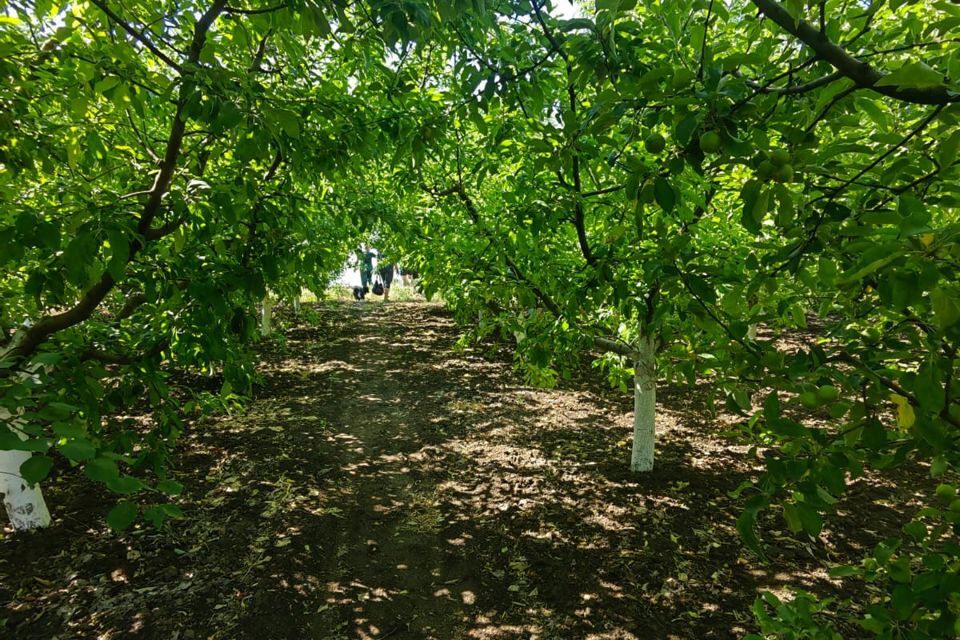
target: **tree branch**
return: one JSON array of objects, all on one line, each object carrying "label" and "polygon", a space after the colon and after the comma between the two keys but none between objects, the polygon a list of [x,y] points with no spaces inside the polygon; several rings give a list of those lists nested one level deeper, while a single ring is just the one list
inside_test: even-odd
[{"label": "tree branch", "polygon": [[[101,303],[117,283],[109,272],[104,272],[99,281],[88,290],[73,307],[62,312],[41,317],[35,324],[19,331],[6,351],[0,357],[18,360],[29,357],[51,335],[85,321]],[[128,262],[142,250],[150,232],[153,221],[161,209],[162,199],[168,190],[176,170],[183,141],[186,123],[182,113],[190,94],[190,82],[182,82],[175,112],[162,162],[137,225],[137,231],[145,241],[135,240],[130,244]],[[226,5],[226,0],[214,0],[213,4],[200,16],[195,25],[193,39],[188,56],[188,68],[198,61],[208,30]]]},{"label": "tree branch", "polygon": [[142,44],[161,60],[169,66],[179,72],[182,72],[181,66],[164,53],[145,36],[142,31],[136,30],[132,25],[125,21],[109,8],[103,0],[91,0],[91,2],[107,15],[109,19],[122,28],[136,40]]},{"label": "tree branch", "polygon": [[836,71],[830,74],[802,84],[783,87],[770,87],[751,81],[747,82],[748,86],[757,90],[761,93],[774,93],[784,95],[793,95],[805,93],[846,77],[841,71]]},{"label": "tree branch", "polygon": [[110,352],[92,346],[87,348],[82,352],[84,357],[94,359],[105,364],[126,365],[133,364],[158,355],[169,346],[169,340],[163,339],[151,348],[139,354],[118,353]]},{"label": "tree branch", "polygon": [[[889,390],[907,399],[910,404],[915,407],[920,407],[920,404],[916,396],[905,389],[896,382],[874,371],[872,367],[865,363],[861,360],[845,352],[840,352],[832,359],[849,364],[859,369]],[[956,427],[960,427],[960,420],[954,418],[948,413],[939,415],[946,422]]]},{"label": "tree branch", "polygon": [[697,76],[698,81],[702,81],[704,73],[705,59],[706,52],[709,35],[709,30],[713,7],[714,5],[714,0],[710,0],[704,25],[704,34],[701,46]]},{"label": "tree branch", "polygon": [[275,5],[275,6],[256,9],[246,9],[229,6],[225,7],[224,12],[229,14],[252,15],[256,15],[269,13],[287,8],[286,4]]},{"label": "tree branch", "polygon": [[821,32],[803,20],[795,20],[787,10],[777,0],[750,0],[754,5],[766,16],[783,29],[811,48],[819,58],[828,62],[844,75],[854,81],[857,85],[901,101],[922,104],[944,105],[960,101],[960,95],[954,95],[944,86],[916,88],[909,88],[894,86],[875,86],[887,75],[878,71],[868,64],[851,55]]},{"label": "tree branch", "polygon": [[888,150],[851,178],[847,180],[833,190],[829,195],[831,199],[835,198],[848,187],[853,184],[888,157],[908,142],[914,137],[918,135],[932,122],[943,109],[945,105],[939,105],[916,127],[896,145],[891,146]]}]

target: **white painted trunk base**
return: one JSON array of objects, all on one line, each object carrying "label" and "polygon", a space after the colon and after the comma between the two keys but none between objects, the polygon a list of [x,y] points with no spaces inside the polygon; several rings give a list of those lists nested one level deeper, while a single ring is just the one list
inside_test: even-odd
[{"label": "white painted trunk base", "polygon": [[656,338],[643,336],[638,341],[638,349],[635,362],[634,397],[634,429],[630,469],[635,472],[651,471],[654,467],[656,406]]},{"label": "white painted trunk base", "polygon": [[272,312],[274,305],[272,298],[268,295],[263,298],[261,313],[261,335],[265,337],[271,335],[272,331]]},{"label": "white painted trunk base", "polygon": [[[15,530],[20,531],[46,527],[50,525],[51,517],[39,484],[31,488],[20,474],[20,466],[33,454],[22,451],[0,451],[0,491],[3,495],[4,505],[9,520]],[[7,411],[0,408],[0,419],[8,420],[13,416]],[[26,439],[25,435],[14,430],[21,439]]]}]

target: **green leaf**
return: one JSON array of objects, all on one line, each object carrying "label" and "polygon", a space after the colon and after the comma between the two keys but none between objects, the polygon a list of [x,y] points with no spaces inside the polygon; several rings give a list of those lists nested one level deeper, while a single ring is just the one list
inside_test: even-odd
[{"label": "green leaf", "polygon": [[290,110],[267,107],[264,110],[268,125],[275,131],[279,129],[292,138],[299,138],[300,134],[299,116]]},{"label": "green leaf", "polygon": [[148,507],[144,508],[143,513],[144,520],[148,522],[153,526],[157,528],[161,527],[167,518],[166,513],[160,505],[153,505]]},{"label": "green leaf", "polygon": [[140,480],[134,477],[126,475],[118,475],[118,477],[110,479],[106,483],[107,487],[114,492],[123,495],[127,495],[135,493],[145,487],[145,484]]},{"label": "green leaf", "polygon": [[117,230],[113,230],[108,233],[108,238],[111,256],[107,266],[108,271],[115,281],[119,281],[123,279],[127,262],[129,257],[129,242],[126,236],[122,231]]},{"label": "green leaf", "polygon": [[910,566],[910,559],[907,557],[901,557],[887,566],[889,576],[893,581],[901,583],[907,583],[911,581],[912,577],[912,572]]},{"label": "green leaf", "polygon": [[15,432],[0,426],[0,451],[28,451],[44,453],[49,449],[50,445],[49,439],[41,438],[29,437],[23,441]]},{"label": "green leaf", "polygon": [[119,470],[115,461],[104,457],[99,457],[87,463],[84,468],[85,475],[91,480],[106,483],[118,477],[119,475]]},{"label": "green leaf", "polygon": [[945,393],[937,369],[930,361],[925,361],[920,367],[914,380],[914,394],[919,402],[921,407],[927,410],[935,412],[943,408],[945,400]]},{"label": "green leaf", "polygon": [[132,525],[138,515],[139,509],[138,504],[127,502],[120,502],[110,510],[106,518],[108,525],[115,531],[121,531],[126,529]]},{"label": "green leaf", "polygon": [[144,519],[151,523],[154,527],[160,527],[168,519],[181,519],[183,516],[183,512],[178,506],[171,504],[160,504],[147,507],[143,511]]},{"label": "green leaf", "polygon": [[157,489],[162,492],[171,495],[180,495],[185,487],[182,484],[173,480],[161,480],[157,485]]},{"label": "green leaf", "polygon": [[806,4],[806,0],[786,0],[784,4],[788,12],[794,21],[794,26],[797,26],[803,18]]},{"label": "green leaf", "polygon": [[676,203],[676,193],[673,187],[667,179],[661,176],[656,178],[654,185],[654,196],[657,203],[665,212],[670,213],[673,209]]},{"label": "green leaf", "polygon": [[935,478],[944,474],[949,467],[949,463],[944,455],[937,455],[931,462],[930,473],[931,477]]},{"label": "green leaf", "polygon": [[61,454],[73,461],[81,461],[90,460],[95,457],[96,453],[95,447],[88,441],[84,440],[72,440],[58,447]]},{"label": "green leaf", "polygon": [[912,62],[904,65],[899,69],[885,76],[875,83],[875,87],[893,86],[903,88],[927,88],[943,86],[945,84],[943,75],[923,62]]},{"label": "green leaf", "polygon": [[822,518],[815,508],[809,505],[802,503],[798,503],[798,512],[803,530],[810,536],[815,537],[819,534],[822,528]]},{"label": "green leaf", "polygon": [[895,248],[890,244],[875,246],[862,253],[860,260],[837,280],[836,285],[843,286],[858,281],[865,276],[869,275],[890,264],[907,252],[902,248]]},{"label": "green leaf", "polygon": [[42,481],[48,476],[54,465],[53,459],[45,455],[36,455],[29,458],[20,465],[20,473],[22,477],[28,484],[32,486]]},{"label": "green leaf", "polygon": [[741,513],[736,522],[736,528],[745,546],[759,555],[763,555],[761,546],[755,530],[757,512],[752,510],[748,510]]},{"label": "green leaf", "polygon": [[161,506],[168,517],[176,519],[182,519],[184,516],[183,510],[177,505],[168,503]]},{"label": "green leaf", "polygon": [[956,131],[948,138],[941,143],[938,152],[938,161],[941,172],[945,171],[951,167],[955,161],[960,147],[960,130]]},{"label": "green leaf", "polygon": [[703,278],[695,274],[689,274],[686,278],[692,292],[706,303],[711,304],[715,303],[717,299],[717,294],[713,287]]},{"label": "green leaf", "polygon": [[834,566],[828,570],[828,574],[832,577],[848,577],[860,574],[859,567],[848,565]]},{"label": "green leaf", "polygon": [[801,517],[796,505],[792,503],[788,503],[783,506],[783,512],[784,518],[790,530],[795,533],[800,532],[803,528]]},{"label": "green leaf", "polygon": [[937,287],[930,292],[930,297],[936,321],[938,325],[941,329],[946,329],[956,323],[960,318],[960,306],[952,295],[941,288]]}]

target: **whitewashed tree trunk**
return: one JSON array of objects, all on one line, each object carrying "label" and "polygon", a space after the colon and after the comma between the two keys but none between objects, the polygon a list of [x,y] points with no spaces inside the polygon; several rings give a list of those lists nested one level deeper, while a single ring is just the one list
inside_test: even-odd
[{"label": "whitewashed tree trunk", "polygon": [[271,335],[272,331],[272,312],[274,304],[272,299],[268,293],[263,299],[261,310],[261,335],[265,337]]},{"label": "whitewashed tree trunk", "polygon": [[301,303],[299,294],[293,298],[293,304],[292,304],[295,315],[299,315],[301,307]]},{"label": "whitewashed tree trunk", "polygon": [[[5,510],[14,529],[18,531],[47,527],[51,521],[51,517],[42,494],[39,484],[31,488],[20,474],[20,466],[31,456],[31,452],[17,451],[0,451],[0,492],[3,496]],[[10,420],[12,416],[7,410],[0,408],[0,420]],[[22,439],[26,439],[25,435],[14,429],[12,430]]]},{"label": "whitewashed tree trunk", "polygon": [[630,471],[639,472],[651,471],[654,467],[656,406],[656,338],[652,336],[641,336],[638,341],[635,362],[634,397],[634,430]]}]

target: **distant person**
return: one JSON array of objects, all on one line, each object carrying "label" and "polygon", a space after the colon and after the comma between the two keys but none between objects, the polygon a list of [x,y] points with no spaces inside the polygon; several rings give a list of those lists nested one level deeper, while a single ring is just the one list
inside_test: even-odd
[{"label": "distant person", "polygon": [[384,302],[389,301],[390,288],[394,277],[395,265],[392,263],[385,263],[381,259],[378,263],[379,268],[378,273],[382,282],[384,291],[383,294]]},{"label": "distant person", "polygon": [[372,280],[373,274],[373,261],[377,256],[376,252],[365,243],[357,253],[361,283],[360,287],[365,294],[370,291],[369,286]]}]

